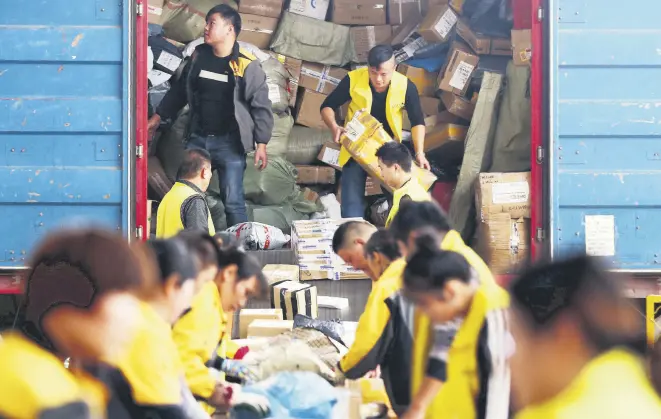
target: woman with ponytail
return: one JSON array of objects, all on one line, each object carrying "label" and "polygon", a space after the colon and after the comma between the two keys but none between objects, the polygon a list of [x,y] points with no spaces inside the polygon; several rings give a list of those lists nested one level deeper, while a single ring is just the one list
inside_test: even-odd
[{"label": "woman with ponytail", "polygon": [[511,342],[507,329],[506,312],[509,300],[505,291],[493,283],[480,282],[475,271],[461,254],[451,251],[441,250],[437,235],[433,232],[421,232],[415,239],[415,252],[409,257],[404,273],[404,292],[434,324],[434,339],[428,359],[425,378],[410,408],[402,418],[408,419],[429,417],[475,419],[507,419],[509,412],[509,370],[507,366],[508,346]]},{"label": "woman with ponytail", "polygon": [[512,303],[510,314],[512,334],[516,343],[516,351],[511,360],[513,400],[519,410],[516,419],[584,419],[588,418],[611,419],[644,419],[661,418],[661,401],[650,383],[641,354],[641,346],[645,347],[645,336],[639,314],[635,307],[625,296],[619,280],[607,272],[594,257],[576,256],[568,259],[533,267],[510,284]]}]

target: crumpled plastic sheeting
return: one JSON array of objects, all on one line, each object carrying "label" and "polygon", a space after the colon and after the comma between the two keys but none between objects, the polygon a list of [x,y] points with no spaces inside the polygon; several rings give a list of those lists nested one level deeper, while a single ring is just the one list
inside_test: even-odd
[{"label": "crumpled plastic sheeting", "polygon": [[338,400],[335,389],[322,378],[312,372],[283,372],[254,385],[244,387],[244,392],[262,395],[269,399],[271,412],[270,418],[279,419],[326,419],[331,418],[333,408]]}]

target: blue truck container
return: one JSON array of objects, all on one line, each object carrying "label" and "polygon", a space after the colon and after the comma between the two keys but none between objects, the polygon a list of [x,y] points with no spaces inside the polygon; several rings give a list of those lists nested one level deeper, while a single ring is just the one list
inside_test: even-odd
[{"label": "blue truck container", "polygon": [[134,77],[135,2],[130,0],[14,0],[0,2],[0,268],[24,267],[30,251],[45,233],[64,225],[92,223],[122,232],[128,237],[134,225],[135,108]]}]

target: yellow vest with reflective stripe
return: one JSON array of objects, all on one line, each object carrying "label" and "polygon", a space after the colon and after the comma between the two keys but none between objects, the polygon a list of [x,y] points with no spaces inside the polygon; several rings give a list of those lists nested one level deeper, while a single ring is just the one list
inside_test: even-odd
[{"label": "yellow vest with reflective stripe", "polygon": [[[195,195],[205,196],[184,183],[176,182],[169,192],[165,196],[159,205],[157,215],[157,221],[156,238],[162,239],[166,239],[174,236],[184,229],[181,211],[183,203],[189,198]],[[211,216],[210,211],[208,211],[208,223],[210,235],[215,235],[215,230]]]},{"label": "yellow vest with reflective stripe", "polygon": [[393,192],[393,204],[388,216],[386,223],[386,227],[389,227],[396,214],[398,213],[399,207],[401,200],[404,196],[409,196],[413,202],[422,202],[431,201],[431,195],[421,186],[416,178],[411,178],[405,185]]},{"label": "yellow vest with reflective stripe", "polygon": [[[397,72],[394,72],[390,84],[386,100],[386,115],[387,121],[392,131],[396,141],[401,142],[402,138],[403,117],[402,112],[404,108],[408,81],[407,77]],[[368,68],[361,68],[348,73],[350,81],[350,91],[351,99],[345,124],[351,120],[356,112],[362,109],[372,110],[372,94],[370,86]],[[339,165],[343,166],[351,157],[350,153],[342,146],[339,159]]]}]

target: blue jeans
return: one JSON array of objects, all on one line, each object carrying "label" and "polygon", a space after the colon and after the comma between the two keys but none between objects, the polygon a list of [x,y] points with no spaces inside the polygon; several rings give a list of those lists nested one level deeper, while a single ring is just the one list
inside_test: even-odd
[{"label": "blue jeans", "polygon": [[363,168],[352,158],[343,166],[341,174],[341,214],[343,218],[364,217],[365,211],[365,191],[367,174]]},{"label": "blue jeans", "polygon": [[246,168],[246,160],[244,147],[241,143],[238,132],[219,136],[200,136],[193,133],[186,145],[186,149],[204,149],[211,155],[212,170],[217,171],[219,178],[221,196],[225,209],[228,227],[248,221],[244,193],[243,182],[244,172]]}]

